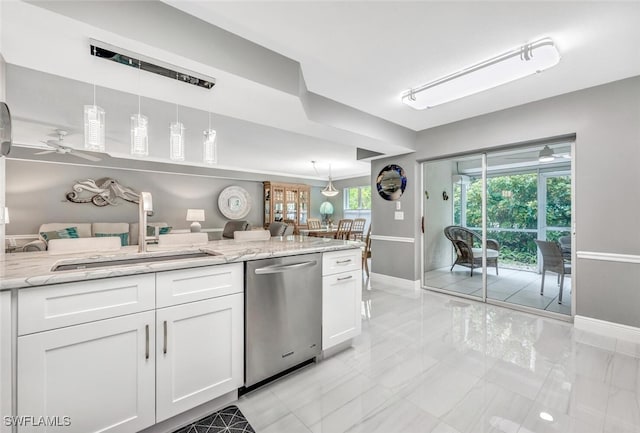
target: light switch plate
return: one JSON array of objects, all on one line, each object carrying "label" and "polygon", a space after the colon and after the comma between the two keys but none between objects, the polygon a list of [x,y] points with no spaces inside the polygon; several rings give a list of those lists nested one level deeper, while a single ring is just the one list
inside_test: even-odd
[{"label": "light switch plate", "polygon": [[402,211],[396,211],[395,214],[394,219],[397,220],[404,220],[404,212]]}]

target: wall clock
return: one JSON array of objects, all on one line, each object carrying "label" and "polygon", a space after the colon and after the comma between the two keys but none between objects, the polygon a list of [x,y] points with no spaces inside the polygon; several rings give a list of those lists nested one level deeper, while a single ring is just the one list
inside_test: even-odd
[{"label": "wall clock", "polygon": [[247,216],[251,208],[251,198],[248,192],[244,188],[237,186],[229,186],[221,192],[218,198],[218,206],[222,214],[227,218],[233,220],[243,219]]}]

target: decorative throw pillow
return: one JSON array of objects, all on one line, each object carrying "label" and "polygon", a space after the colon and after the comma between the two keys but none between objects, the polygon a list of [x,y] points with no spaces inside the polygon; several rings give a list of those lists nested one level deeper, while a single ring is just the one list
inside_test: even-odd
[{"label": "decorative throw pillow", "polygon": [[45,232],[40,232],[40,236],[47,242],[53,239],[61,239],[78,238],[79,236],[77,232],[77,227],[69,227],[64,229]]},{"label": "decorative throw pillow", "polygon": [[129,244],[129,233],[95,233],[96,238],[97,237],[120,237],[121,245],[122,246],[128,246]]},{"label": "decorative throw pillow", "polygon": [[[155,236],[155,234],[156,226],[153,226],[147,225],[147,236],[151,237]],[[169,233],[172,229],[171,225],[166,227],[159,227],[159,235]]]}]

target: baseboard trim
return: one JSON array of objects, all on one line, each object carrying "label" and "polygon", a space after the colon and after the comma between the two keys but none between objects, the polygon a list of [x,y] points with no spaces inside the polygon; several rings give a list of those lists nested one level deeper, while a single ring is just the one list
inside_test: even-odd
[{"label": "baseboard trim", "polygon": [[421,289],[421,280],[412,280],[400,278],[378,273],[370,272],[370,278],[372,282],[377,282],[396,286],[400,288],[412,289]]},{"label": "baseboard trim", "polygon": [[618,262],[627,263],[640,263],[640,255],[636,255],[613,253],[596,252],[586,251],[578,251],[576,254],[578,259],[584,259],[606,261]]},{"label": "baseboard trim", "polygon": [[574,325],[576,329],[587,331],[613,338],[629,341],[636,343],[640,343],[640,328],[622,324],[577,315],[574,319]]},{"label": "baseboard trim", "polygon": [[415,243],[415,238],[405,237],[388,236],[382,235],[371,235],[371,239],[373,240],[386,241],[401,242],[408,243]]}]

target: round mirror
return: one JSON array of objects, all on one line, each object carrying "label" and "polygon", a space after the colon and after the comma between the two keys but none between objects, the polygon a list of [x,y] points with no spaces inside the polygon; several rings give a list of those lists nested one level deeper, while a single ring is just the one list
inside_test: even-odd
[{"label": "round mirror", "polygon": [[378,192],[382,198],[392,201],[400,198],[404,192],[406,187],[407,179],[403,168],[395,164],[391,164],[383,168],[380,172],[376,180],[377,188]]}]

